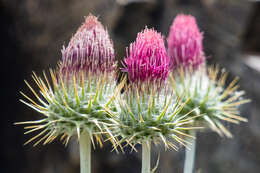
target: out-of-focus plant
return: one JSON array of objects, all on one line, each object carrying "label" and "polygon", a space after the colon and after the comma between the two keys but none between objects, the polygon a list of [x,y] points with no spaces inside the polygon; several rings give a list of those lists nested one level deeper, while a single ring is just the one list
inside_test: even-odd
[{"label": "out-of-focus plant", "polygon": [[182,98],[178,97],[174,99],[175,92],[169,83],[167,79],[169,71],[169,64],[170,60],[168,57],[161,34],[152,29],[148,29],[146,28],[137,35],[136,41],[129,46],[126,57],[123,63],[125,67],[121,70],[128,73],[129,81],[129,85],[124,88],[124,92],[117,97],[116,102],[118,112],[116,113],[110,112],[111,116],[114,117],[117,124],[114,128],[113,133],[121,138],[119,143],[125,142],[135,150],[135,144],[142,144],[142,173],[151,173],[150,162],[150,154],[151,142],[158,144],[161,140],[167,149],[170,147],[176,150],[178,149],[177,145],[173,142],[177,142],[185,146],[189,143],[183,137],[192,137],[183,131],[190,129],[190,127],[186,125],[192,121],[193,117],[186,118],[190,112],[180,115],[180,113],[184,107],[185,103],[181,103]]},{"label": "out-of-focus plant", "polygon": [[24,129],[29,129],[26,134],[37,131],[41,131],[36,136],[29,140],[26,144],[38,139],[34,145],[39,144],[42,140],[44,145],[52,141],[59,135],[66,145],[71,136],[77,134],[80,146],[81,173],[91,173],[91,141],[95,147],[94,137],[102,147],[102,134],[106,134],[114,146],[116,143],[109,129],[110,127],[111,117],[104,111],[112,108],[111,104],[113,99],[120,89],[116,87],[115,71],[116,65],[113,44],[107,32],[95,16],[89,15],[73,37],[71,39],[67,47],[62,49],[62,58],[57,71],[50,71],[51,79],[51,83],[44,72],[44,79],[37,77],[34,72],[33,78],[40,90],[39,92],[34,90],[26,81],[26,83],[33,93],[39,103],[30,98],[23,93],[22,94],[28,101],[20,100],[25,104],[40,113],[44,115],[44,119],[33,121],[21,122],[16,124],[31,124]]},{"label": "out-of-focus plant", "polygon": [[[193,16],[180,14],[174,19],[168,38],[168,53],[171,60],[171,65],[173,73],[172,84],[177,95],[183,95],[184,99],[191,98],[186,103],[181,113],[185,114],[193,109],[197,109],[188,115],[190,117],[197,117],[193,119],[193,125],[197,126],[208,127],[219,134],[221,136],[232,137],[232,134],[226,128],[220,120],[237,124],[242,121],[247,123],[247,119],[240,116],[239,113],[239,105],[249,102],[250,101],[241,97],[245,92],[238,90],[239,86],[237,85],[238,79],[235,79],[225,87],[226,83],[227,74],[224,69],[220,71],[217,65],[215,68],[214,66],[207,68],[203,51],[203,42],[202,44],[203,37],[197,25],[196,20]],[[193,169],[193,165],[195,154],[195,140],[192,140],[193,145],[191,150],[186,150],[186,157],[184,169],[184,173],[191,173]],[[188,133],[195,136],[196,134],[194,130],[189,130]]]}]

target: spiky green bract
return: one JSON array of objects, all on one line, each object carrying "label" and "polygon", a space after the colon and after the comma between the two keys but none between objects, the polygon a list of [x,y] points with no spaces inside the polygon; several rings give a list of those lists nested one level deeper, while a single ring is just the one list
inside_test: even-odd
[{"label": "spiky green bract", "polygon": [[121,137],[119,143],[125,142],[129,145],[135,150],[135,144],[141,144],[144,142],[152,142],[156,144],[162,141],[165,145],[166,148],[172,148],[176,150],[179,149],[175,142],[179,143],[187,147],[188,142],[182,138],[185,136],[192,137],[184,132],[184,130],[192,129],[197,127],[191,127],[187,125],[192,122],[193,117],[188,117],[190,112],[180,115],[180,113],[184,107],[185,103],[181,103],[181,98],[174,99],[174,90],[171,89],[166,82],[162,84],[166,87],[158,87],[154,84],[151,84],[148,88],[145,84],[140,88],[132,86],[125,90],[123,94],[119,94],[116,105],[117,105],[118,114],[110,112],[111,116],[114,117],[117,124],[114,128],[113,133],[117,136]]},{"label": "spiky green bract", "polygon": [[101,134],[104,133],[109,137],[111,142],[115,145],[115,141],[109,129],[109,124],[106,122],[111,122],[110,118],[104,110],[110,109],[111,101],[117,92],[115,91],[116,85],[114,78],[106,74],[93,77],[82,72],[71,76],[73,78],[68,78],[59,73],[56,73],[51,70],[50,72],[51,76],[51,84],[48,80],[44,72],[44,80],[39,77],[38,78],[34,72],[33,78],[40,90],[39,95],[26,81],[26,83],[33,93],[37,100],[35,101],[22,93],[22,94],[29,102],[20,100],[25,104],[45,116],[41,120],[22,122],[16,124],[28,124],[30,125],[24,128],[29,130],[25,133],[32,133],[30,132],[40,131],[36,136],[29,140],[26,144],[33,141],[36,141],[35,146],[42,141],[44,145],[54,140],[56,137],[61,136],[61,140],[63,140],[66,145],[72,135],[77,134],[80,138],[80,135],[83,130],[88,132],[94,146],[94,142],[93,138],[96,138],[97,142],[102,146]]},{"label": "spiky green bract", "polygon": [[245,92],[238,90],[239,86],[237,84],[239,78],[236,78],[230,83],[225,88],[226,82],[227,74],[224,70],[220,71],[218,67],[211,66],[206,72],[204,69],[199,69],[195,71],[189,70],[184,71],[182,68],[175,72],[172,82],[177,95],[183,94],[184,99],[190,98],[184,107],[182,111],[183,115],[184,113],[189,112],[195,108],[199,108],[197,110],[188,115],[191,117],[196,117],[198,114],[203,115],[195,118],[194,124],[209,127],[216,132],[221,136],[225,136],[231,138],[232,136],[228,129],[225,128],[222,121],[238,124],[242,121],[247,123],[247,119],[240,116],[238,108],[240,104],[248,103],[249,100],[242,98]]}]

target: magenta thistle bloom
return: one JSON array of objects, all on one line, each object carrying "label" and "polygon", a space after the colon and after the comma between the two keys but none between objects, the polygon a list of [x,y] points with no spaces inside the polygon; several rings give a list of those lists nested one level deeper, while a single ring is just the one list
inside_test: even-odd
[{"label": "magenta thistle bloom", "polygon": [[98,21],[96,17],[90,14],[85,20],[85,21],[75,34],[71,39],[68,46],[63,48],[62,53],[61,72],[66,74],[76,73],[74,72],[82,71],[86,73],[96,74],[113,71],[115,67],[115,58],[113,44],[109,37],[108,32],[104,28],[102,24]]},{"label": "magenta thistle bloom", "polygon": [[138,34],[135,42],[131,43],[128,51],[127,47],[127,53],[126,57],[124,61],[124,67],[121,71],[128,72],[130,82],[134,83],[145,82],[145,81],[156,82],[156,81],[160,82],[166,79],[169,71],[169,63],[170,59],[168,57],[164,43],[162,35],[153,29],[145,29]]},{"label": "magenta thistle bloom", "polygon": [[196,68],[205,61],[205,59],[203,51],[203,36],[199,29],[197,25],[196,20],[193,16],[180,14],[176,16],[170,29],[170,32],[168,38],[168,54],[171,59],[171,67],[174,68],[182,66],[183,67],[191,66],[194,68]]}]

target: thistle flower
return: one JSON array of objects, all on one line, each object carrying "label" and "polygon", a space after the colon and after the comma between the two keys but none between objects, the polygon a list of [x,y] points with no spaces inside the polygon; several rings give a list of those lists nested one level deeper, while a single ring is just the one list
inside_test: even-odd
[{"label": "thistle flower", "polygon": [[[247,123],[247,119],[240,116],[238,109],[239,105],[246,103],[249,101],[240,97],[245,93],[242,91],[238,91],[237,78],[233,81],[225,88],[225,82],[227,75],[224,71],[219,74],[219,68],[210,67],[207,72],[202,42],[203,37],[199,30],[194,17],[189,15],[178,15],[173,21],[168,38],[168,54],[171,59],[171,67],[173,71],[174,78],[171,78],[173,89],[176,93],[177,97],[182,96],[184,100],[188,100],[180,113],[181,115],[188,113],[188,117],[193,118],[192,126],[197,126],[208,127],[222,136],[232,137],[232,134],[226,128],[221,121],[222,120],[233,123],[238,124],[242,121]],[[193,140],[189,140],[193,145],[192,150],[186,150],[184,169],[184,173],[189,173],[193,172],[193,168],[195,152],[195,146],[196,142]],[[196,137],[196,132],[193,130],[188,130],[187,133]]]},{"label": "thistle flower", "polygon": [[184,98],[190,98],[186,105],[182,111],[184,113],[188,112],[196,107],[199,109],[188,116],[195,116],[199,114],[203,115],[194,120],[194,124],[211,128],[212,130],[216,132],[221,136],[225,136],[231,138],[232,134],[225,127],[221,121],[224,121],[236,124],[238,124],[241,122],[247,122],[246,118],[240,116],[238,108],[242,104],[248,103],[250,100],[242,98],[244,91],[238,90],[239,86],[237,84],[239,78],[235,78],[231,83],[229,83],[225,89],[227,74],[224,69],[220,72],[220,71],[218,66],[214,67],[209,67],[207,73],[200,71],[192,72],[186,72],[186,73],[182,70],[178,71],[175,77],[172,81],[176,95],[181,95],[182,93]]},{"label": "thistle flower", "polygon": [[170,32],[167,40],[168,42],[168,54],[171,60],[171,67],[173,68],[177,68],[181,66],[185,68],[189,66],[196,68],[205,61],[205,59],[203,51],[203,46],[202,42],[203,38],[202,33],[200,32],[196,22],[196,20],[193,16],[180,14],[181,15],[177,15],[173,22],[172,26],[170,28]]},{"label": "thistle flower", "polygon": [[124,71],[128,72],[130,82],[128,87],[126,87],[124,93],[119,94],[115,104],[119,114],[110,111],[109,114],[114,117],[116,123],[113,132],[116,136],[120,136],[121,138],[118,144],[121,147],[120,143],[125,142],[135,150],[135,144],[142,144],[143,152],[143,160],[142,173],[150,173],[150,143],[153,142],[156,144],[161,141],[164,143],[166,148],[170,147],[176,150],[178,149],[177,145],[173,142],[177,142],[187,147],[187,141],[183,140],[183,136],[192,137],[184,133],[183,131],[191,128],[185,125],[192,121],[193,118],[186,118],[189,113],[181,115],[178,119],[179,112],[184,108],[185,103],[180,104],[181,100],[180,98],[174,100],[174,92],[167,81],[169,69],[169,59],[166,53],[162,36],[154,30],[147,28],[137,35],[136,42],[130,44],[130,53],[126,58]]},{"label": "thistle flower", "polygon": [[65,144],[67,144],[71,136],[77,134],[79,139],[80,147],[81,173],[90,173],[91,169],[91,164],[90,160],[91,152],[91,140],[95,148],[94,139],[102,146],[102,134],[107,136],[114,146],[116,141],[109,129],[110,127],[111,117],[105,112],[112,107],[111,103],[116,94],[120,91],[122,84],[116,89],[115,70],[115,61],[113,45],[107,33],[104,29],[100,22],[98,22],[96,17],[89,15],[85,21],[72,38],[67,48],[63,48],[62,53],[62,59],[57,72],[50,70],[51,79],[51,83],[44,72],[44,81],[34,73],[33,78],[40,90],[40,95],[26,82],[29,87],[40,104],[27,96],[23,92],[22,94],[29,102],[20,100],[25,104],[40,113],[44,115],[44,119],[33,121],[21,122],[16,124],[32,124],[24,128],[29,129],[26,134],[41,130],[38,134],[29,140],[26,144],[36,140],[35,146],[43,141],[43,145],[51,142],[60,135]]},{"label": "thistle flower", "polygon": [[130,51],[129,56],[127,50],[127,56],[124,61],[125,65],[124,71],[128,72],[130,83],[128,87],[122,95],[120,95],[118,109],[121,110],[119,117],[120,125],[123,124],[119,129],[118,135],[119,133],[122,137],[122,141],[126,141],[134,144],[141,143],[144,141],[156,141],[160,139],[165,142],[166,147],[171,146],[175,149],[177,149],[175,146],[166,140],[167,137],[175,138],[175,130],[179,131],[179,125],[174,116],[178,108],[181,109],[181,105],[175,104],[173,99],[174,91],[170,89],[169,84],[165,79],[168,77],[169,67],[169,61],[161,34],[152,29],[147,29],[147,28],[138,34],[135,42],[130,44]]},{"label": "thistle flower", "polygon": [[164,41],[162,35],[154,30],[145,28],[142,32],[138,33],[137,37],[135,42],[130,44],[129,48],[126,52],[126,58],[124,59],[124,63],[125,67],[121,71],[127,72],[130,82],[135,84],[147,82],[155,82],[155,83],[163,81],[167,78],[169,70],[169,59],[164,45]]},{"label": "thistle flower", "polygon": [[116,90],[115,69],[116,64],[113,46],[108,34],[96,17],[89,15],[70,41],[68,46],[62,50],[62,60],[57,71],[50,71],[51,79],[51,83],[44,72],[44,81],[34,73],[32,77],[40,90],[40,95],[26,82],[29,87],[40,104],[27,96],[23,92],[22,94],[29,102],[20,100],[25,104],[45,116],[41,120],[22,122],[16,124],[33,124],[24,128],[29,129],[26,134],[41,130],[37,135],[29,140],[26,144],[38,139],[34,145],[36,145],[43,141],[43,145],[51,142],[60,135],[65,144],[67,144],[71,136],[77,134],[79,139],[80,147],[81,173],[90,173],[91,169],[91,140],[95,148],[94,139],[102,146],[102,134],[106,135],[114,146],[116,141],[109,129],[110,127],[111,117],[105,112],[112,107],[111,103],[116,94],[120,91],[120,85]]}]

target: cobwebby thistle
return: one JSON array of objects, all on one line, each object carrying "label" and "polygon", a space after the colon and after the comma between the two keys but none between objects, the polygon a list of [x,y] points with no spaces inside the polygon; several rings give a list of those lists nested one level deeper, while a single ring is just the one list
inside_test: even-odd
[{"label": "cobwebby thistle", "polygon": [[171,67],[174,68],[184,67],[185,68],[192,66],[193,68],[197,68],[200,64],[204,62],[205,56],[204,58],[203,47],[203,36],[199,29],[197,25],[196,20],[193,16],[189,15],[179,14],[181,15],[177,15],[173,22],[172,26],[170,28],[169,35],[167,40],[168,46],[168,54],[171,59]]},{"label": "cobwebby thistle", "polygon": [[219,74],[219,68],[211,67],[207,69],[203,51],[202,39],[202,35],[199,30],[194,17],[190,15],[185,15],[181,14],[176,17],[170,29],[170,33],[168,39],[168,53],[171,61],[174,65],[172,82],[177,95],[182,94],[186,99],[190,98],[183,110],[183,111],[188,112],[195,108],[199,109],[188,116],[194,116],[195,113],[203,114],[203,116],[196,118],[194,122],[196,124],[203,124],[211,128],[221,136],[232,137],[231,133],[225,128],[219,120],[223,120],[235,123],[239,123],[239,121],[246,121],[246,119],[239,116],[237,116],[238,112],[237,107],[238,105],[248,101],[249,100],[243,100],[241,97],[244,92],[237,91],[238,87],[236,84],[237,79],[230,83],[227,88],[224,87],[227,74],[224,70]]},{"label": "cobwebby thistle", "polygon": [[[249,101],[240,97],[245,93],[242,91],[238,91],[237,78],[233,81],[225,89],[225,82],[228,74],[223,70],[220,73],[218,67],[211,67],[207,69],[203,50],[202,39],[202,35],[199,30],[194,17],[189,15],[178,15],[175,19],[170,29],[170,33],[168,39],[168,53],[171,59],[173,74],[174,78],[171,78],[172,84],[177,96],[180,95],[189,100],[183,108],[181,113],[184,114],[196,108],[196,111],[194,111],[187,116],[191,117],[195,117],[192,125],[206,127],[210,128],[221,136],[232,137],[232,134],[225,127],[221,121],[231,122],[237,124],[242,121],[247,123],[247,119],[239,116],[238,106]],[[184,169],[184,173],[191,173],[193,169],[193,165],[195,154],[195,142],[193,139],[193,147],[191,151],[186,150],[186,157]],[[194,130],[189,130],[188,133],[195,136],[196,134]]]},{"label": "cobwebby thistle", "polygon": [[191,128],[186,126],[193,118],[186,118],[189,113],[176,118],[186,103],[180,104],[181,100],[180,98],[174,100],[174,90],[171,89],[167,80],[169,69],[169,61],[161,34],[152,29],[145,28],[142,32],[138,33],[136,41],[130,44],[129,51],[124,61],[124,67],[122,70],[128,73],[129,79],[129,85],[125,88],[124,93],[120,94],[116,100],[117,104],[118,115],[112,112],[110,112],[117,122],[118,122],[113,131],[116,136],[120,136],[120,140],[119,143],[125,142],[135,150],[135,144],[142,144],[142,173],[150,173],[150,148],[151,142],[157,144],[161,141],[164,143],[166,148],[170,147],[176,150],[178,149],[175,142],[179,143],[185,146],[188,144],[186,140],[183,140],[183,136],[189,136],[182,131],[186,130]]},{"label": "cobwebby thistle", "polygon": [[57,71],[50,71],[51,79],[50,83],[44,72],[44,81],[34,73],[33,78],[40,90],[40,95],[26,82],[26,83],[40,103],[38,104],[26,95],[22,93],[31,103],[28,103],[22,100],[22,102],[45,116],[42,120],[23,122],[18,124],[34,124],[25,128],[30,130],[25,133],[36,132],[34,131],[43,130],[26,143],[39,139],[35,144],[36,145],[42,141],[45,144],[52,141],[59,135],[66,145],[71,136],[77,134],[80,142],[81,173],[90,173],[90,168],[91,140],[94,146],[94,138],[102,147],[102,134],[109,136],[111,142],[115,145],[115,141],[109,129],[110,116],[104,110],[111,109],[112,100],[117,92],[112,92],[116,90],[115,68],[116,66],[113,45],[107,32],[99,21],[93,15],[89,15],[73,37],[71,39],[68,46],[62,50],[62,58]]}]

